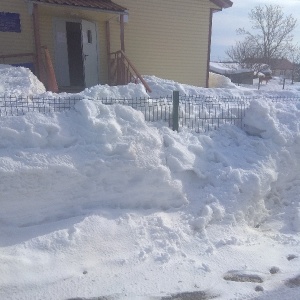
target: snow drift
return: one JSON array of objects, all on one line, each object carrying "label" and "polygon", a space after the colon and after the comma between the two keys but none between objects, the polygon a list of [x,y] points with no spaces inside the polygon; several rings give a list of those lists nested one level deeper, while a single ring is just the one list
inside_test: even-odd
[{"label": "snow drift", "polygon": [[[121,87],[96,86],[81,93],[85,99],[77,103],[74,110],[46,114],[30,113],[23,116],[0,118],[0,225],[0,299],[65,299],[108,296],[113,299],[160,299],[176,292],[201,291],[221,299],[259,298],[257,290],[261,291],[261,298],[269,296],[273,299],[282,299],[283,292],[291,299],[298,297],[299,288],[281,284],[299,274],[300,188],[300,101],[272,102],[269,95],[297,95],[297,84],[282,93],[275,82],[259,91],[246,87],[228,87],[228,82],[222,78],[217,89],[205,89],[186,85],[148,75],[147,80],[156,95],[168,95],[174,90],[193,95],[236,96],[255,96],[246,112],[244,130],[229,124],[207,134],[197,134],[187,128],[182,128],[179,133],[171,131],[165,124],[145,122],[142,113],[121,105],[105,106],[91,97],[146,97],[142,85],[130,85]],[[235,278],[259,278],[259,289],[256,282],[240,283],[226,281]],[[21,91],[12,80],[4,91]],[[31,83],[23,79],[23,90],[30,90]],[[6,70],[12,74],[20,72],[19,68]],[[277,274],[272,276],[269,270],[277,270]]]},{"label": "snow drift", "polygon": [[6,93],[4,94],[15,96],[22,95],[22,94],[26,96],[31,95],[41,94],[46,91],[44,86],[32,72],[28,69],[24,67],[13,67],[6,65],[0,65],[0,79],[1,77],[0,86],[0,95]]}]

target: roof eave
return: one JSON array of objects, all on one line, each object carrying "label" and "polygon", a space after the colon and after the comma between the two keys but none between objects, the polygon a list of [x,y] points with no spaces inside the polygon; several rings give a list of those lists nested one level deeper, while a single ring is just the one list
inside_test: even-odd
[{"label": "roof eave", "polygon": [[74,9],[80,9],[96,11],[106,13],[116,14],[123,15],[128,15],[128,11],[125,7],[124,10],[110,10],[97,8],[81,6],[77,6],[73,5],[74,6],[69,5],[55,4],[48,3],[32,0],[28,0],[32,3],[35,3],[41,5],[53,6],[60,7],[71,7]]},{"label": "roof eave", "polygon": [[233,2],[229,0],[209,0],[213,3],[218,6],[222,9],[224,8],[228,8],[232,6],[233,4]]}]

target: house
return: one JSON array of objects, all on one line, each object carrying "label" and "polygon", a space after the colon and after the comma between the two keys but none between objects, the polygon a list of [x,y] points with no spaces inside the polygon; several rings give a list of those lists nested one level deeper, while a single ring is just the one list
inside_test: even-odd
[{"label": "house", "polygon": [[99,83],[115,85],[133,81],[143,80],[140,74],[152,75],[198,86],[208,86],[208,80],[212,18],[213,13],[232,6],[232,2],[228,0],[138,0],[10,0],[0,2],[0,63],[19,64],[24,64],[32,68],[39,78],[44,82],[49,83],[49,77],[54,71],[59,88],[64,89],[89,87]]},{"label": "house", "polygon": [[291,63],[288,59],[284,58],[280,58],[278,59],[272,59],[270,60],[270,64],[272,71],[273,76],[279,76],[290,79],[292,78],[294,70],[295,67],[293,63]]},{"label": "house", "polygon": [[251,59],[246,63],[254,69],[256,73],[258,72],[262,73],[266,75],[279,76],[291,79],[295,70],[296,65],[289,61],[288,59],[284,58],[273,58],[267,59],[261,58],[257,58],[255,59]]},{"label": "house", "polygon": [[217,74],[226,76],[227,77],[234,83],[241,84],[248,84],[252,85],[253,83],[254,74],[253,70],[249,69],[243,68],[237,63],[231,62],[210,62],[210,71]]}]

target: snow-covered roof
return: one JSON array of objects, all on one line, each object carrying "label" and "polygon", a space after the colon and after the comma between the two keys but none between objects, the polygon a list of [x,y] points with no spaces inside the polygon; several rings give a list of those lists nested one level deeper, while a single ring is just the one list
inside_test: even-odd
[{"label": "snow-covered roof", "polygon": [[242,69],[238,63],[226,62],[210,62],[210,70],[213,72],[215,72],[223,75],[228,74],[235,74],[252,72],[252,70],[243,68]]}]

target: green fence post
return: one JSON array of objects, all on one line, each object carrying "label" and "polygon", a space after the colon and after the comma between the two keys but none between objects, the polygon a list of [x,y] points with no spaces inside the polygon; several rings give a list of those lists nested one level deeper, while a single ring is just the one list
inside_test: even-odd
[{"label": "green fence post", "polygon": [[179,91],[173,91],[173,114],[172,112],[173,119],[172,130],[178,132],[179,128]]}]

